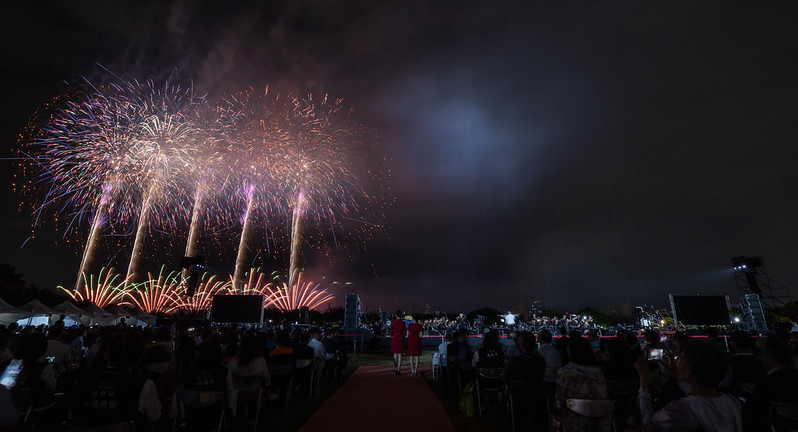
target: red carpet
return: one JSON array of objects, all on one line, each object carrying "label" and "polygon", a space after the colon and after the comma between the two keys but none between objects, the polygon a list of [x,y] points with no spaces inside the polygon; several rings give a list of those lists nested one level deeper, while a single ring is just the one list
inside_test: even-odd
[{"label": "red carpet", "polygon": [[313,415],[299,431],[306,432],[313,432],[329,430],[345,430],[349,432],[364,431],[372,432],[405,431],[429,431],[444,432],[455,431],[454,427],[437,398],[422,377],[405,374],[395,377],[393,367],[361,366]]}]

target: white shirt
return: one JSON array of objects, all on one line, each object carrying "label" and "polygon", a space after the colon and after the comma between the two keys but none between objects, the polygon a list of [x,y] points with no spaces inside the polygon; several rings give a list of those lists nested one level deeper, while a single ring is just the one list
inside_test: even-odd
[{"label": "white shirt", "polygon": [[546,360],[546,367],[550,368],[554,368],[561,367],[561,356],[560,352],[549,343],[541,344],[541,345],[538,351],[542,357]]},{"label": "white shirt", "polygon": [[326,352],[324,346],[322,342],[314,338],[313,338],[307,343],[314,351],[314,357],[320,360],[323,365],[326,358]]},{"label": "white shirt", "polygon": [[638,397],[642,420],[646,431],[656,432],[660,431],[689,432],[695,431],[714,432],[742,432],[740,402],[728,394],[722,394],[717,397],[706,397],[691,395],[675,400],[658,411],[654,412],[650,392],[641,392]]}]

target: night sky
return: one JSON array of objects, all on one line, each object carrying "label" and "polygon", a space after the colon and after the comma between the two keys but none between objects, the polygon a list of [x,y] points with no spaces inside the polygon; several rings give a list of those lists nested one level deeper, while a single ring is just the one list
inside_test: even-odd
[{"label": "night sky", "polygon": [[[386,217],[387,235],[377,236],[365,254],[335,249],[319,271],[339,280],[350,280],[369,309],[413,308],[427,302],[433,310],[468,311],[484,305],[504,309],[535,299],[560,310],[628,303],[666,305],[668,293],[728,292],[735,301],[738,295],[729,259],[737,255],[763,256],[770,276],[788,287],[798,285],[798,240],[796,187],[798,183],[798,3],[741,5],[727,2],[615,2],[345,1],[203,2],[186,1],[22,2],[5,5],[1,20],[3,108],[0,124],[4,158],[10,157],[18,135],[35,109],[83,78],[100,79],[105,68],[125,77],[164,79],[176,69],[201,92],[220,92],[268,84],[298,93],[327,92],[343,99],[381,135],[376,155],[388,157],[393,204]],[[23,198],[12,191],[11,176],[19,162],[5,159],[0,174],[0,193],[3,199],[0,262],[16,266],[28,281],[42,287],[74,283],[81,247],[64,242],[60,233],[36,231],[36,237],[20,248],[30,234],[31,215],[16,211]],[[345,292],[335,288],[339,305]]]}]

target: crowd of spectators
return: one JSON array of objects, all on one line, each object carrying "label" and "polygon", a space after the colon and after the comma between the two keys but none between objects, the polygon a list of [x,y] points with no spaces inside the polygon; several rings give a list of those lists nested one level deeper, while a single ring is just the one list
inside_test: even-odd
[{"label": "crowd of spectators", "polygon": [[299,371],[300,360],[309,365],[306,379],[295,379],[292,387],[310,388],[310,377],[318,376],[318,382],[330,382],[341,377],[347,360],[334,328],[324,334],[318,329],[296,334],[278,330],[268,331],[230,327],[183,328],[171,326],[145,328],[122,325],[86,328],[80,327],[65,329],[61,323],[48,327],[0,326],[0,373],[10,365],[19,369],[12,385],[0,386],[0,430],[17,425],[20,430],[64,430],[66,424],[83,427],[93,427],[123,423],[134,424],[137,431],[172,429],[171,421],[177,414],[176,392],[188,390],[218,392],[225,397],[212,409],[201,409],[181,417],[180,427],[189,431],[214,429],[223,410],[229,419],[253,410],[239,410],[240,399],[235,396],[242,387],[262,389],[262,402],[283,405],[288,397],[290,380],[272,380],[270,365],[289,365]]},{"label": "crowd of spectators", "polygon": [[[523,429],[544,430],[550,422],[565,431],[599,431],[616,430],[733,432],[742,431],[791,430],[797,425],[772,413],[773,403],[798,403],[798,331],[792,333],[776,332],[762,337],[739,330],[732,332],[726,341],[711,329],[703,336],[688,336],[678,331],[662,335],[650,329],[641,333],[620,331],[615,336],[601,337],[590,332],[559,330],[557,339],[546,328],[536,334],[526,331],[511,333],[512,344],[499,344],[495,330],[488,331],[475,350],[468,343],[466,330],[448,335],[438,348],[444,369],[443,397],[466,392],[468,382],[481,379],[480,369],[504,368],[503,378],[517,408],[520,400],[524,409],[515,411],[515,420],[528,426]],[[568,400],[613,401],[613,415],[590,417],[571,409]]]}]

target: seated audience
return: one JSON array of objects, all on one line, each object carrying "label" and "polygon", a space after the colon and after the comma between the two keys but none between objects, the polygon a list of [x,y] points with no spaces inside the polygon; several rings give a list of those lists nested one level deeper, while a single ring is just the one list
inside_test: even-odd
[{"label": "seated audience", "polygon": [[559,369],[557,376],[557,384],[555,396],[555,404],[563,419],[564,432],[601,431],[611,430],[612,424],[612,418],[601,418],[597,419],[581,416],[566,408],[566,399],[590,399],[603,400],[608,398],[605,380],[601,369],[597,366],[595,356],[588,340],[573,334],[568,338],[567,354],[570,362]]},{"label": "seated audience", "polygon": [[241,341],[237,356],[230,361],[227,365],[231,372],[234,379],[241,377],[259,377],[263,383],[268,383],[269,377],[267,364],[264,357],[262,357],[257,348],[257,339],[253,336],[245,336]]},{"label": "seated audience", "polygon": [[544,381],[553,383],[556,382],[556,376],[557,368],[561,367],[561,354],[552,344],[553,337],[550,331],[544,329],[539,332],[540,346],[538,350],[539,354],[546,360],[546,373],[544,376]]},{"label": "seated audience", "polygon": [[693,432],[742,432],[740,401],[730,395],[719,392],[718,387],[728,368],[728,361],[725,353],[718,349],[715,343],[708,341],[690,341],[682,344],[681,353],[674,365],[672,361],[664,360],[669,367],[675,366],[675,372],[679,380],[689,384],[689,392],[687,396],[672,401],[659,410],[654,409],[650,388],[651,384],[651,373],[643,357],[634,364],[639,374],[641,388],[638,400],[643,426],[647,432],[666,431]]},{"label": "seated audience", "polygon": [[107,351],[108,367],[103,371],[91,373],[79,379],[69,399],[71,423],[77,426],[90,427],[106,426],[121,423],[134,422],[137,431],[149,429],[149,425],[159,419],[161,412],[161,406],[153,381],[133,372],[133,368],[141,359],[145,348],[144,339],[134,330],[133,330],[115,335],[108,344]]},{"label": "seated audience", "polygon": [[504,367],[506,356],[499,340],[498,333],[496,330],[490,330],[484,335],[482,347],[475,351],[472,361],[472,366],[479,368],[499,368]]},{"label": "seated audience", "polygon": [[767,418],[771,403],[776,402],[798,403],[798,369],[794,368],[793,355],[790,347],[775,334],[771,334],[767,338],[764,345],[759,351],[757,357],[767,372],[757,380],[755,390],[751,401],[750,412],[752,416],[750,422],[754,425],[756,430],[764,430],[768,427]]}]

